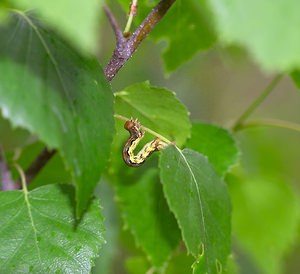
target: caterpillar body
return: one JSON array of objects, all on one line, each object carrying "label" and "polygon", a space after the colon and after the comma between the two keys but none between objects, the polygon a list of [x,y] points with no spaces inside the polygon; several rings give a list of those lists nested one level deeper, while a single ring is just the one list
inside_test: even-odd
[{"label": "caterpillar body", "polygon": [[124,146],[123,151],[123,158],[126,164],[132,167],[138,167],[144,163],[145,161],[153,152],[161,150],[166,147],[167,144],[163,142],[158,138],[156,138],[152,141],[148,143],[135,155],[134,152],[135,149],[144,136],[144,132],[141,128],[141,126],[137,119],[136,120],[130,119],[124,123],[124,128],[129,131],[130,135],[129,139],[127,141]]}]

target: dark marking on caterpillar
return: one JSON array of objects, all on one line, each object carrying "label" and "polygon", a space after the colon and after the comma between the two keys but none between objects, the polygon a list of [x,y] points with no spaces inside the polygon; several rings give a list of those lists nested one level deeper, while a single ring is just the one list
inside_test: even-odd
[{"label": "dark marking on caterpillar", "polygon": [[137,119],[136,120],[130,119],[124,123],[124,128],[129,131],[130,135],[129,139],[127,141],[124,146],[123,151],[123,158],[126,164],[132,167],[138,167],[144,163],[145,161],[153,152],[158,151],[166,147],[166,143],[162,142],[159,138],[156,138],[152,141],[148,143],[135,155],[134,152],[135,149],[144,136],[144,132],[141,128],[141,126]]}]

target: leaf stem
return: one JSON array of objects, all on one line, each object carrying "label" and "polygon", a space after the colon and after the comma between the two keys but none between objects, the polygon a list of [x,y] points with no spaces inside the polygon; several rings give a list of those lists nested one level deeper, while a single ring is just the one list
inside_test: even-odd
[{"label": "leaf stem", "polygon": [[26,184],[26,178],[25,174],[23,170],[20,166],[19,164],[15,163],[15,165],[14,163],[15,167],[17,170],[20,176],[22,188],[25,194],[25,196],[27,195],[28,191]]},{"label": "leaf stem", "polygon": [[243,130],[249,128],[263,126],[273,127],[280,128],[288,129],[300,132],[300,124],[282,120],[278,119],[252,119],[247,122],[241,123],[237,129],[238,130]]},{"label": "leaf stem", "polygon": [[[152,130],[151,129],[141,125],[142,129],[147,132],[153,135],[154,136],[159,138],[159,139],[167,144],[172,144],[173,142],[168,139],[167,138]],[[126,121],[131,119],[129,118],[118,114],[114,114],[114,117],[120,120]]]},{"label": "leaf stem", "polygon": [[272,80],[265,88],[261,93],[249,106],[242,114],[237,120],[232,127],[233,131],[237,131],[241,125],[255,110],[266,98],[274,89],[283,77],[283,74],[279,74],[274,78]]},{"label": "leaf stem", "polygon": [[24,193],[25,202],[28,210],[28,214],[30,219],[33,230],[34,230],[35,244],[37,251],[38,255],[38,259],[41,266],[41,257],[38,244],[37,234],[38,232],[35,225],[34,220],[32,213],[31,206],[28,196],[28,191],[26,183],[26,177],[24,172],[22,168],[16,163],[15,162],[15,167],[17,170],[19,174],[21,179],[22,189]]},{"label": "leaf stem", "polygon": [[136,15],[137,14],[138,0],[132,0],[131,4],[130,5],[130,9],[128,19],[123,33],[125,37],[127,33],[129,33],[133,20],[133,19]]}]

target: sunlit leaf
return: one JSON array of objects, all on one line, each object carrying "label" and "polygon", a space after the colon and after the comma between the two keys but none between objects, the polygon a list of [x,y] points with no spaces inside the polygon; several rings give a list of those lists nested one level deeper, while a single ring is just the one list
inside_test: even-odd
[{"label": "sunlit leaf", "polygon": [[100,207],[98,201],[92,200],[85,214],[79,222],[76,219],[74,208],[75,208],[75,195],[74,188],[69,185],[51,185],[35,189],[31,192],[17,191],[9,191],[0,193],[0,253],[0,273],[89,273],[92,265],[92,260],[97,256],[99,249],[104,242],[103,235],[103,221],[100,212]]},{"label": "sunlit leaf", "polygon": [[300,36],[298,27],[300,23],[299,11],[300,7],[300,2],[296,0],[276,0],[271,2],[255,0],[251,1],[235,0],[226,1],[222,0],[209,0],[213,11],[215,15],[216,24],[222,40],[231,43],[236,43],[246,47],[251,52],[254,57],[265,69],[285,71],[300,67],[300,57],[299,53],[300,41]]},{"label": "sunlit leaf", "polygon": [[180,150],[174,146],[170,146],[162,151],[160,159],[160,173],[164,192],[170,208],[173,212],[176,218],[182,232],[182,236],[188,250],[196,259],[194,269],[198,274],[201,268],[202,273],[217,273],[220,269],[225,268],[230,249],[231,234],[230,229],[230,202],[226,186],[222,180],[216,173],[213,168],[204,156],[192,150],[188,149]]},{"label": "sunlit leaf", "polygon": [[174,93],[164,88],[150,86],[148,82],[138,83],[126,88],[123,90],[116,93],[116,98],[115,107],[116,113],[120,114],[124,116],[136,118],[140,121],[142,125],[148,127],[175,142],[179,146],[183,144],[189,136],[190,132],[190,124],[187,110],[183,104],[176,98]]},{"label": "sunlit leaf", "polygon": [[33,18],[27,14],[16,12],[12,17],[9,24],[0,28],[0,38],[1,42],[0,49],[0,108],[4,117],[10,120],[13,125],[25,128],[40,138],[48,147],[57,149],[61,154],[67,169],[71,174],[76,184],[77,213],[79,214],[85,209],[103,170],[109,154],[113,130],[113,98],[108,84],[98,63],[94,60],[88,60],[83,58],[51,31],[43,26]]},{"label": "sunlit leaf", "polygon": [[102,0],[91,0],[87,1],[71,0],[53,0],[49,1],[31,0],[9,0],[14,6],[24,10],[32,10],[45,20],[65,37],[66,37],[81,50],[87,53],[94,53],[99,42],[98,37],[99,28],[98,27],[100,14],[104,14],[101,11],[101,7],[104,1]]}]

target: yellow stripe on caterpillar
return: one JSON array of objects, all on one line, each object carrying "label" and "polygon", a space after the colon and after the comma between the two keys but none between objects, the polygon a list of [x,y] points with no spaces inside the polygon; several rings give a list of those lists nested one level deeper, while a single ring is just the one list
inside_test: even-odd
[{"label": "yellow stripe on caterpillar", "polygon": [[158,151],[166,147],[168,145],[163,142],[158,138],[157,138],[152,141],[148,143],[135,155],[134,152],[135,149],[144,136],[144,132],[141,128],[140,124],[136,118],[136,120],[130,119],[124,123],[124,128],[129,131],[130,135],[129,139],[127,141],[124,146],[123,151],[123,158],[126,164],[132,167],[137,167],[143,164],[145,161],[153,152]]}]

